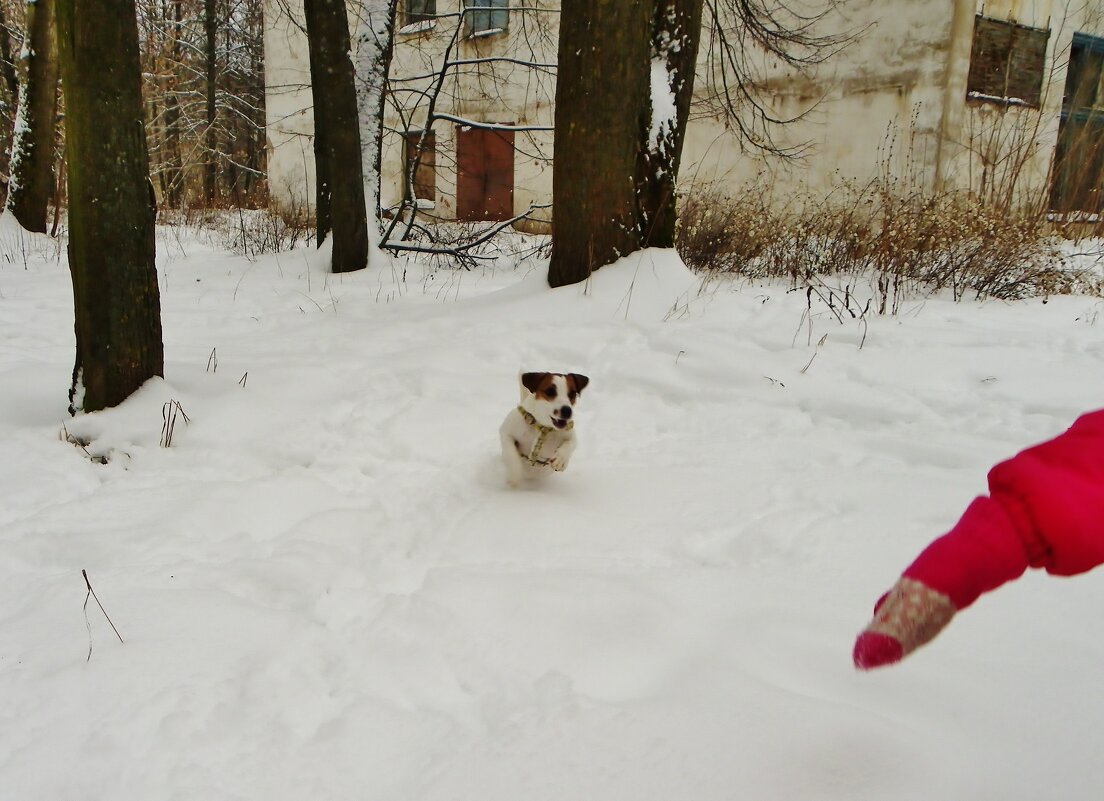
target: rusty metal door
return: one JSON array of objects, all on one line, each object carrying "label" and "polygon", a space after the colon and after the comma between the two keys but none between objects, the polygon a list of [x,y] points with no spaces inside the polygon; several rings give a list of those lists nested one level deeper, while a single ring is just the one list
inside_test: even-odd
[{"label": "rusty metal door", "polygon": [[461,125],[457,127],[457,219],[463,221],[504,221],[514,216],[514,131],[475,128]]}]

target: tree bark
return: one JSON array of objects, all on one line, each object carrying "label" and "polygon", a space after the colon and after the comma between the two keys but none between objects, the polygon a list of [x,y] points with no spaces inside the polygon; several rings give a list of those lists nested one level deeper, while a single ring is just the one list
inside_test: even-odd
[{"label": "tree bark", "polygon": [[657,0],[629,4],[614,0],[563,0],[561,17],[555,123],[553,243],[548,281],[554,287],[584,281],[595,270],[637,250],[652,246],[673,247],[676,216],[675,189],[692,94],[704,0]]},{"label": "tree bark", "polygon": [[0,177],[0,202],[6,203],[7,183],[10,172],[10,160],[14,115],[17,106],[18,90],[18,81],[12,57],[11,43],[8,31],[9,27],[4,6],[0,2],[0,78],[3,82],[3,91],[0,95]]},{"label": "tree bark", "polygon": [[[179,208],[184,184],[181,153],[180,104],[177,96],[179,79],[177,74],[182,58],[182,50],[180,42],[183,17],[182,0],[171,0],[172,18],[166,20],[171,33],[169,52],[170,63],[168,67],[164,99],[165,109],[165,132],[166,164],[163,171],[165,176],[163,196],[166,205],[171,208]],[[208,196],[209,203],[212,197]]]},{"label": "tree bark", "polygon": [[[674,247],[676,216],[676,185],[694,87],[695,72],[702,25],[703,0],[656,0],[651,35],[652,66],[657,72],[653,79],[666,83],[674,103],[674,116],[657,126],[658,130],[649,129],[649,139],[642,150],[637,172],[638,179],[637,196],[641,215],[642,247]],[[653,85],[653,94],[665,87]]]},{"label": "tree bark", "polygon": [[206,72],[206,130],[205,134],[206,156],[204,163],[204,196],[209,207],[215,204],[217,190],[218,140],[215,124],[217,115],[217,45],[218,21],[216,4],[218,0],[204,0]]},{"label": "tree bark", "polygon": [[350,51],[350,37],[344,0],[304,0],[304,11],[308,38],[315,123],[316,193],[316,210],[319,245],[332,228],[333,242],[332,271],[345,272],[365,268],[368,260],[368,242],[361,146],[354,72]]},{"label": "tree bark", "polygon": [[357,75],[362,80],[358,88],[358,101],[361,135],[361,144],[365,151],[363,161],[366,166],[364,177],[367,207],[372,217],[372,224],[379,230],[381,215],[379,199],[381,174],[384,106],[386,95],[387,79],[392,59],[397,0],[362,0],[363,19],[357,49]]},{"label": "tree bark", "polygon": [[54,193],[54,174],[58,71],[54,0],[35,0],[27,3],[25,44],[20,59],[24,66],[24,79],[20,91],[10,166],[9,192],[6,207],[26,230],[43,233],[47,230],[49,203]]},{"label": "tree bark", "polygon": [[553,162],[554,216],[549,283],[552,287],[585,281],[593,271],[640,248],[636,170],[649,123],[650,47],[653,3],[615,0],[564,0],[562,5],[555,112],[555,152]]},{"label": "tree bark", "polygon": [[59,52],[66,107],[65,116],[69,190],[69,263],[73,282],[77,346],[69,411],[94,411],[119,404],[151,377],[163,374],[163,350],[157,277],[155,266],[154,208],[142,114],[141,76],[134,0],[57,0]]},{"label": "tree bark", "polygon": [[6,87],[12,103],[16,102],[18,90],[18,80],[14,66],[10,40],[7,32],[9,23],[6,18],[6,12],[2,4],[0,4],[0,28],[3,28],[3,34],[0,38],[0,74]]}]

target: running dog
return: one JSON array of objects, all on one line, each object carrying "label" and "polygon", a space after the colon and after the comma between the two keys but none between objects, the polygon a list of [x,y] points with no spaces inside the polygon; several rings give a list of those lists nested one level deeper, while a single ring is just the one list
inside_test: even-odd
[{"label": "running dog", "polygon": [[521,403],[507,415],[500,429],[502,452],[508,483],[515,487],[528,480],[536,479],[550,470],[560,472],[566,469],[575,446],[573,410],[580,394],[589,382],[588,376],[572,373],[525,372],[519,376]]}]

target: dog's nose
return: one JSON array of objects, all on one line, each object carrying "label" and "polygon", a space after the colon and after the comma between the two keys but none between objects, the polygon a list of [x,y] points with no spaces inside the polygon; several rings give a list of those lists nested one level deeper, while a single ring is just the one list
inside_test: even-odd
[{"label": "dog's nose", "polygon": [[561,408],[560,413],[561,418],[566,419],[570,419],[572,415],[572,408],[566,405]]}]

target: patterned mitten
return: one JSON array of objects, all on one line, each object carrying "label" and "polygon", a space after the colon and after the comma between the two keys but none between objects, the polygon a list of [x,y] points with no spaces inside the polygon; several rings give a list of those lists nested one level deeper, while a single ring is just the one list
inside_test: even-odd
[{"label": "patterned mitten", "polygon": [[969,606],[982,594],[1018,577],[1029,566],[1026,552],[1001,506],[988,497],[980,497],[970,505],[959,522],[950,532],[931,543],[907,569],[891,590],[876,604],[874,619],[859,636],[854,646],[853,659],[856,667],[864,670],[896,662],[935,637],[950,621],[956,612]]},{"label": "patterned mitten", "polygon": [[858,637],[854,647],[853,658],[855,666],[864,670],[900,661],[904,656],[934,638],[950,621],[957,610],[947,596],[932,589],[921,582],[902,577],[875,607],[874,619]]},{"label": "patterned mitten", "polygon": [[1082,415],[1069,430],[1051,440],[1028,449],[991,469],[988,478],[990,496],[977,497],[950,532],[934,541],[918,557],[876,607],[873,622],[858,636],[853,653],[854,664],[862,670],[894,663],[936,636],[957,612],[970,606],[980,595],[1020,576],[1028,566],[1044,569],[1051,574],[1069,576],[1083,573],[1104,563],[1104,410]]}]

